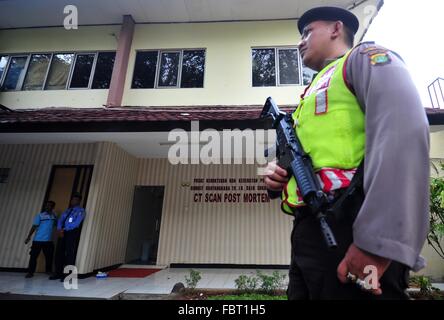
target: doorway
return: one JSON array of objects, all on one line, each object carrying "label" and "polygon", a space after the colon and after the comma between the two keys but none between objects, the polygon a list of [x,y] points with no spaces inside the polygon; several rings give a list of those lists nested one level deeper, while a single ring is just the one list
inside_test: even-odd
[{"label": "doorway", "polygon": [[[51,171],[43,203],[42,204],[42,210],[43,210],[45,203],[50,200],[56,202],[55,211],[58,219],[64,211],[68,208],[71,197],[74,193],[80,193],[82,197],[81,207],[86,208],[87,199],[93,171],[93,165],[54,165]],[[45,260],[42,252],[38,258],[36,272],[44,272],[45,268]],[[54,238],[54,244],[56,245],[57,239]]]},{"label": "doorway", "polygon": [[134,193],[133,204],[128,238],[125,262],[129,264],[152,265],[156,265],[160,232],[162,210],[164,194],[164,186],[136,186]]}]

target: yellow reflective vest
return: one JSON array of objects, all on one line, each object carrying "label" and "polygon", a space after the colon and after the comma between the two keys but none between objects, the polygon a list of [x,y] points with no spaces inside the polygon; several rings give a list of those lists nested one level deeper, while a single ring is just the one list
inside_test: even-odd
[{"label": "yellow reflective vest", "polygon": [[[295,125],[296,133],[304,150],[311,158],[315,172],[325,168],[345,169],[352,169],[357,168],[364,157],[365,151],[365,117],[354,93],[350,90],[345,81],[346,69],[346,62],[351,50],[347,54],[331,63],[321,70],[307,89],[302,97],[298,107],[292,115]],[[296,179],[292,176],[283,191],[281,209],[288,214],[292,214],[295,208],[304,204],[298,199]]]}]

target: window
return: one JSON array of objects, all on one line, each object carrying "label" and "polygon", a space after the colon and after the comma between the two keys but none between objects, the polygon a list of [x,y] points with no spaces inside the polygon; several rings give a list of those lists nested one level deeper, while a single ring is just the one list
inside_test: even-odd
[{"label": "window", "polygon": [[300,84],[299,77],[298,51],[294,49],[278,49],[279,65],[279,84],[284,85],[296,84]]},{"label": "window", "polygon": [[204,50],[191,50],[183,52],[182,70],[181,75],[181,88],[196,88],[203,87],[204,69],[205,54]]},{"label": "window", "polygon": [[205,50],[181,50],[175,51],[169,50],[167,51],[142,51],[137,53],[136,58],[132,84],[132,88],[202,88],[204,80]]},{"label": "window", "polygon": [[95,54],[77,54],[76,56],[74,68],[69,88],[81,88],[85,89],[89,87],[90,80],[94,62],[95,58]]},{"label": "window", "polygon": [[11,61],[3,83],[3,90],[20,90],[21,84],[23,80],[25,73],[25,68],[28,57],[26,56],[11,56]]},{"label": "window", "polygon": [[27,72],[22,89],[25,90],[42,90],[44,82],[47,72],[51,56],[50,54],[35,54],[31,56],[31,57]]},{"label": "window", "polygon": [[65,89],[72,63],[74,58],[74,54],[54,54],[52,60],[48,77],[46,83],[45,89],[52,90],[58,90]]},{"label": "window", "polygon": [[111,79],[115,58],[116,52],[100,52],[98,55],[96,65],[92,86],[92,89],[108,89],[110,85]]},{"label": "window", "polygon": [[289,85],[297,85],[301,84],[299,57],[298,49],[294,48],[258,48],[252,50],[252,81],[253,87]]},{"label": "window", "polygon": [[317,72],[309,68],[302,64],[303,66],[303,84],[305,85],[309,85],[317,74]]},{"label": "window", "polygon": [[6,69],[7,64],[8,60],[8,56],[0,56],[0,85],[2,82],[2,80],[4,72]]},{"label": "window", "polygon": [[276,82],[275,49],[253,49],[252,57],[253,61],[253,73],[252,71],[253,79],[253,87],[264,86],[275,86]]},{"label": "window", "polygon": [[162,52],[161,55],[160,65],[160,69],[158,79],[158,87],[177,87],[179,68],[180,52]]}]

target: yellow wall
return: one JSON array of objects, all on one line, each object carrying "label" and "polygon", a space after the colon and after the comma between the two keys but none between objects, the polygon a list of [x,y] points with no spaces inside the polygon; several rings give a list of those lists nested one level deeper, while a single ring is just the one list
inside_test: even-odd
[{"label": "yellow wall", "polygon": [[[70,52],[108,50],[116,50],[117,46],[117,39],[120,29],[119,25],[113,26],[87,27],[81,27],[77,30],[66,30],[63,28],[48,28],[5,30],[0,30],[0,53],[21,53],[44,52],[54,52],[65,51]],[[104,89],[98,90],[79,90],[74,90],[25,91],[17,92],[0,92],[0,104],[13,108],[65,107],[100,107],[107,102],[108,90]]]},{"label": "yellow wall", "polygon": [[[296,27],[296,21],[269,21],[265,22],[198,23],[190,24],[160,24],[136,25],[135,32],[126,81],[123,105],[134,106],[212,105],[262,105],[268,96],[273,96],[278,104],[296,104],[302,91],[302,86],[266,87],[252,87],[252,77],[251,48],[258,46],[295,46],[299,40],[299,34]],[[170,89],[130,89],[134,66],[136,50],[143,49],[182,49],[185,48],[206,48],[206,55],[204,88]]]},{"label": "yellow wall", "polygon": [[[128,68],[122,105],[133,106],[220,105],[262,105],[267,97],[272,95],[279,104],[295,104],[302,92],[302,86],[268,87],[264,88],[252,87],[251,47],[260,46],[295,46],[299,40],[299,34],[296,27],[296,21],[271,21],[265,22],[186,23],[176,24],[140,24],[136,25]],[[204,88],[164,89],[130,89],[137,49],[173,49],[206,48]],[[0,53],[17,53],[67,51],[110,50],[116,50],[117,44],[116,36],[119,32],[121,26],[81,27],[77,30],[66,31],[62,28],[54,28],[7,30],[0,31]],[[53,106],[82,107],[100,107],[106,103],[108,90],[58,90],[48,91],[0,92],[0,103],[11,108],[33,108]]]},{"label": "yellow wall", "polygon": [[430,157],[436,159],[443,159],[444,161],[444,130],[436,132],[432,132],[430,135],[431,137],[430,144]]}]

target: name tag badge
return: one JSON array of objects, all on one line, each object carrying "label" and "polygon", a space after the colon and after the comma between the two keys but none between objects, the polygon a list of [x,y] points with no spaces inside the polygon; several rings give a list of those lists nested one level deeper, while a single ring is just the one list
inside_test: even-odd
[{"label": "name tag badge", "polygon": [[68,219],[69,223],[72,223],[73,222],[73,218],[71,217]]}]

